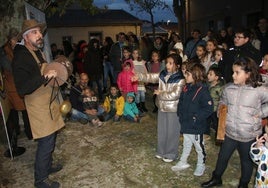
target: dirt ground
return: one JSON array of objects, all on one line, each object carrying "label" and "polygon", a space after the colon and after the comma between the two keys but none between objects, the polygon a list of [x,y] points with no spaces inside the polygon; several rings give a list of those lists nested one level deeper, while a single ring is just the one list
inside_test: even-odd
[{"label": "dirt ground", "polygon": [[[104,126],[99,128],[74,122],[67,122],[66,127],[58,133],[56,148],[54,154],[54,160],[63,164],[64,166],[63,170],[51,176],[51,179],[59,181],[62,188],[123,188],[127,187],[134,188],[191,188],[200,187],[200,183],[209,179],[215,165],[219,148],[212,139],[206,142],[207,158],[205,174],[201,177],[197,177],[193,175],[196,161],[196,155],[193,148],[189,161],[191,167],[181,172],[177,173],[172,172],[171,167],[177,162],[166,163],[161,160],[154,157],[156,149],[156,122],[157,114],[148,112],[140,123],[130,123],[123,120],[120,123],[106,122]],[[12,160],[3,156],[4,152],[7,148],[2,124],[1,126],[0,161],[0,188],[29,188],[33,187],[34,161],[36,146],[37,142],[28,140],[23,132],[19,135],[18,145],[26,147],[26,152]],[[231,159],[223,177],[223,187],[230,188],[237,187],[240,174],[240,166],[237,153],[235,153]],[[182,149],[182,141],[180,137],[180,143],[179,152],[181,155]],[[252,177],[252,181],[249,187],[253,187],[253,181],[254,177]],[[151,112],[152,106],[148,105]]]}]

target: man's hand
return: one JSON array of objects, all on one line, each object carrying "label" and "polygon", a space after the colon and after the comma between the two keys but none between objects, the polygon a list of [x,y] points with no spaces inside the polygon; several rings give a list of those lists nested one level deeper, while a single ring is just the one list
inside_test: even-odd
[{"label": "man's hand", "polygon": [[86,112],[85,113],[89,115],[97,115],[97,110],[95,109],[88,109],[84,111]]},{"label": "man's hand", "polygon": [[49,70],[44,76],[45,78],[49,78],[48,79],[57,77],[57,73],[56,70]]}]

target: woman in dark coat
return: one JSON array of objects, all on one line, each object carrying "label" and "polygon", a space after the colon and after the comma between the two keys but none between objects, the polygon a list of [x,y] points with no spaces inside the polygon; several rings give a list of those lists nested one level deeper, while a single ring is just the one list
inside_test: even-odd
[{"label": "woman in dark coat", "polygon": [[95,84],[97,85],[98,95],[99,99],[101,100],[103,99],[102,92],[102,84],[103,66],[102,51],[101,51],[99,43],[99,40],[94,38],[89,41],[88,51],[86,52],[84,60],[85,70],[89,77],[89,85],[95,92]]},{"label": "woman in dark coat", "polygon": [[114,74],[113,67],[111,63],[109,55],[111,47],[114,43],[111,37],[107,36],[104,41],[103,46],[101,49],[102,50],[104,71],[103,86],[103,92],[106,93],[107,91],[108,86],[107,85],[108,78],[109,76],[110,83],[114,83]]}]

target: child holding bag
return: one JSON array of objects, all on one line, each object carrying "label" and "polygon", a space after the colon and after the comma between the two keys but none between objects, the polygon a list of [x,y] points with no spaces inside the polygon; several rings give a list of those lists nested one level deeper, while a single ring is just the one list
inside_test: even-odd
[{"label": "child holding bag", "polygon": [[263,118],[268,116],[268,87],[261,86],[260,79],[259,68],[256,62],[250,58],[246,57],[240,57],[232,64],[233,74],[233,83],[230,83],[225,86],[219,105],[227,105],[228,110],[227,112],[225,137],[219,152],[215,170],[213,171],[212,178],[208,181],[201,184],[201,187],[213,187],[222,185],[222,176],[234,151],[237,150],[240,156],[241,174],[238,187],[241,188],[247,188],[252,176],[253,168],[253,163],[249,156],[250,148],[256,137],[262,134],[262,127],[261,123]]}]

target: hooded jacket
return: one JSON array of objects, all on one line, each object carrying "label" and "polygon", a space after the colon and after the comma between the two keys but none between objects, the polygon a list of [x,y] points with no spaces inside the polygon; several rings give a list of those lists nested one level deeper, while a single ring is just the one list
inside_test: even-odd
[{"label": "hooded jacket", "polygon": [[115,104],[116,115],[121,116],[122,116],[124,108],[125,101],[123,96],[120,95],[112,96],[111,92],[110,94],[105,97],[104,103],[103,105],[106,110],[106,112],[110,112],[113,107],[112,108],[113,103],[115,103],[114,106]]},{"label": "hooded jacket", "polygon": [[[117,82],[118,87],[120,91],[124,93],[133,92],[137,92],[137,82],[132,82],[132,76],[133,78],[135,74],[133,72],[133,67],[131,63],[128,65],[130,65],[130,69],[128,70],[123,69],[118,75]],[[126,64],[123,65],[126,66]]]},{"label": "hooded jacket", "polygon": [[133,92],[129,92],[127,95],[127,99],[128,97],[133,97],[133,102],[131,103],[127,102],[129,101],[126,99],[124,107],[124,111],[123,115],[129,115],[134,118],[135,116],[139,114],[139,111],[136,105],[135,100],[135,94]]}]

